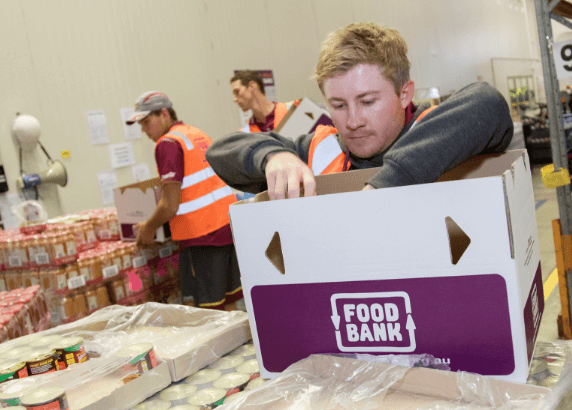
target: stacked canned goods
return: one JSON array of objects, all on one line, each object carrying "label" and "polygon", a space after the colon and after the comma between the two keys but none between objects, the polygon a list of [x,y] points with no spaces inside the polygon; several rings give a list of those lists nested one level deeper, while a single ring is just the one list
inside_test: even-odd
[{"label": "stacked canned goods", "polygon": [[119,227],[114,207],[87,211],[54,219],[40,229],[33,229],[0,231],[0,292],[39,285],[45,291],[52,324],[70,323],[110,304],[135,305],[151,301],[175,301],[178,288],[178,243],[170,241],[142,250],[137,249],[134,242],[120,242]]},{"label": "stacked canned goods", "polygon": [[537,342],[533,358],[531,362],[528,380],[527,381],[528,384],[533,384],[551,388],[558,382],[561,373],[565,362],[565,352],[562,346],[556,343],[541,342]]},{"label": "stacked canned goods", "polygon": [[151,370],[157,366],[157,360],[153,344],[151,343],[137,343],[139,344],[134,344],[121,349],[114,354],[120,359],[128,361],[122,368],[123,372],[122,382],[125,384],[145,373]]},{"label": "stacked canned goods", "polygon": [[80,212],[78,215],[89,218],[89,219],[94,221],[94,233],[99,241],[117,241],[120,239],[119,226],[117,218],[117,213],[115,208],[104,208],[102,209],[96,209]]},{"label": "stacked canned goods", "polygon": [[84,346],[83,339],[79,337],[65,338],[59,335],[54,335],[42,336],[39,334],[32,337],[27,337],[17,344],[13,344],[11,348],[0,352],[0,383],[15,379],[19,379],[42,374],[63,370],[73,364],[87,361],[88,359]]},{"label": "stacked canned goods", "polygon": [[193,410],[210,408],[211,409],[238,398],[246,392],[257,387],[265,382],[260,376],[258,365],[256,360],[254,347],[251,343],[242,346],[207,367],[179,382],[173,384],[134,408],[136,410]]},{"label": "stacked canned goods", "polygon": [[23,378],[12,383],[0,392],[0,407],[4,408],[8,407],[11,409],[17,409],[21,404],[20,400],[23,395],[27,393],[37,389],[37,382],[32,378]]},{"label": "stacked canned goods", "polygon": [[14,410],[34,410],[38,409],[47,410],[69,410],[69,406],[66,393],[64,389],[59,387],[38,387],[36,382],[29,378],[20,380],[12,384],[7,388],[0,392],[0,408],[8,407]]},{"label": "stacked canned goods", "polygon": [[44,329],[48,325],[49,315],[48,309],[44,295],[39,286],[35,285],[28,288],[21,288],[8,292],[6,291],[0,292],[0,342],[7,340],[12,339]]}]

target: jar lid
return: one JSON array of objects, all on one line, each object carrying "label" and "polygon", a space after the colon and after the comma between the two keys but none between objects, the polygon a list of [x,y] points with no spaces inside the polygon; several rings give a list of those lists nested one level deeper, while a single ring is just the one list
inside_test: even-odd
[{"label": "jar lid", "polygon": [[145,402],[144,402],[134,407],[133,410],[166,410],[170,408],[170,402],[162,400],[153,400]]},{"label": "jar lid", "polygon": [[208,389],[201,390],[195,393],[188,398],[187,401],[189,404],[201,406],[211,404],[216,402],[222,399],[226,396],[226,391],[222,389],[212,388],[206,388]]},{"label": "jar lid", "polygon": [[190,396],[197,391],[197,386],[190,384],[180,384],[164,389],[160,394],[160,398],[167,401],[173,401],[182,399]]},{"label": "jar lid", "polygon": [[46,388],[39,388],[30,392],[24,394],[21,398],[20,402],[25,406],[47,404],[65,395],[65,389],[58,387],[48,387]]},{"label": "jar lid", "polygon": [[153,350],[153,343],[143,342],[145,343],[134,344],[126,347],[116,352],[116,356],[121,357],[129,358],[133,358],[141,355],[146,354],[152,350]]},{"label": "jar lid", "polygon": [[195,384],[199,385],[211,382],[221,377],[221,372],[217,370],[204,369],[186,378],[186,382],[190,384]]}]

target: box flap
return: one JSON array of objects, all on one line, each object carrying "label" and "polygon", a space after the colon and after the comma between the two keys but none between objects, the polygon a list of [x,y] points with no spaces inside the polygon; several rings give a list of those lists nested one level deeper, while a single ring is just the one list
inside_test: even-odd
[{"label": "box flap", "polygon": [[124,193],[126,189],[138,188],[142,190],[144,192],[149,188],[154,188],[160,185],[161,181],[159,177],[158,177],[147,180],[138,182],[133,184],[127,185],[117,188],[121,193]]},{"label": "box flap", "polygon": [[472,157],[452,170],[444,174],[438,181],[439,182],[456,180],[499,176],[503,175],[506,171],[511,169],[513,163],[527,154],[525,149],[519,149],[496,154],[484,155]]},{"label": "box flap", "polygon": [[274,130],[274,132],[291,139],[296,139],[301,135],[313,132],[318,125],[333,125],[328,111],[322,108],[308,97],[303,98],[298,106],[292,105],[287,114],[280,123]]},{"label": "box flap", "polygon": [[[489,177],[500,177],[508,170],[510,170],[514,162],[526,155],[526,150],[519,149],[498,154],[476,156],[464,162],[460,165],[442,176],[437,182],[453,181]],[[340,173],[315,176],[316,184],[316,195],[323,195],[337,193],[352,192],[361,190],[369,179],[378,172],[380,168],[369,168],[371,169],[356,170]],[[252,200],[237,202],[235,205],[247,203],[270,201],[267,191],[255,195],[257,196]]]}]

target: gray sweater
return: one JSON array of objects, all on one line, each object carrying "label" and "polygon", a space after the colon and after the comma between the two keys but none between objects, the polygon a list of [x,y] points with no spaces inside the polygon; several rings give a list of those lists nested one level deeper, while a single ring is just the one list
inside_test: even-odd
[{"label": "gray sweater", "polygon": [[[472,156],[505,151],[513,136],[513,125],[508,106],[504,98],[496,89],[485,83],[474,83],[458,91],[425,116],[412,128],[417,118],[428,106],[423,104],[418,107],[413,118],[405,125],[395,142],[385,151],[371,158],[357,158],[350,153],[351,169],[382,167],[367,183],[377,188],[409,185],[434,182],[443,174]],[[292,152],[307,163],[310,143],[314,134],[305,134],[292,141],[273,132],[265,133],[246,133],[236,132],[214,142],[207,151],[206,158],[214,170],[228,185],[245,192],[258,193],[267,189],[265,173],[266,157],[269,153],[282,151]],[[338,134],[338,140],[344,150],[343,143]]]}]

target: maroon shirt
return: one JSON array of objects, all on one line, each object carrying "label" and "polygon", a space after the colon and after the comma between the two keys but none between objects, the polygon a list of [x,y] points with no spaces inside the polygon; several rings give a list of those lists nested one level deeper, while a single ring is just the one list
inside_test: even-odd
[{"label": "maroon shirt", "polygon": [[258,122],[253,115],[249,121],[250,125],[255,125],[259,128],[261,132],[268,132],[272,131],[275,127],[274,128],[275,115],[276,107],[276,103],[274,103],[274,108],[271,113],[267,116],[263,122]]},{"label": "maroon shirt", "polygon": [[[182,183],[184,176],[184,154],[181,146],[176,140],[167,138],[160,141],[155,150],[155,157],[160,178],[162,182],[177,181]],[[209,234],[197,238],[178,241],[181,249],[191,246],[223,246],[233,244],[231,229],[229,223],[223,227]],[[184,123],[176,121],[174,125],[180,125]]]},{"label": "maroon shirt", "polygon": [[414,116],[417,109],[417,107],[411,102],[405,109],[405,125],[409,123],[409,122]]}]

